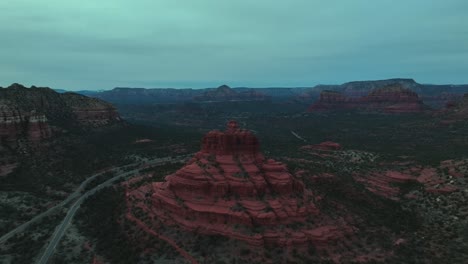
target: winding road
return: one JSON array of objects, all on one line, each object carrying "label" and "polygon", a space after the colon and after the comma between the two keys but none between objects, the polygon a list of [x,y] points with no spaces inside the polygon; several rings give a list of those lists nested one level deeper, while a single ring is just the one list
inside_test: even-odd
[{"label": "winding road", "polygon": [[[58,204],[51,208],[37,215],[30,220],[20,225],[14,229],[5,234],[0,237],[0,245],[15,235],[19,233],[24,232],[27,227],[36,222],[47,216],[56,210],[61,208],[74,199],[77,198],[88,183],[108,171],[105,171],[93,175],[82,182],[78,188],[64,200]],[[128,165],[124,166],[110,170],[109,171],[114,171],[133,165],[138,165],[138,163]]]},{"label": "winding road", "polygon": [[[89,177],[80,184],[78,188],[63,201],[51,208],[37,215],[30,220],[22,224],[0,237],[0,244],[4,243],[17,234],[25,231],[28,227],[44,218],[57,210],[62,208],[70,202],[76,200],[69,209],[65,217],[58,227],[57,226],[47,247],[37,263],[46,263],[53,254],[56,247],[60,241],[79,207],[84,200],[98,191],[113,184],[116,180],[138,174],[141,168],[145,168],[156,165],[162,165],[168,163],[174,163],[179,162],[193,154],[189,154],[187,155],[179,156],[172,158],[170,157],[156,158],[142,162],[138,162],[111,169],[97,173]],[[119,174],[115,176],[89,190],[83,194],[80,194],[90,182],[99,176],[100,176],[107,172],[114,172]],[[133,166],[138,166],[138,169],[134,169],[126,172],[121,171]]]},{"label": "winding road", "polygon": [[[37,262],[39,264],[43,264],[47,263],[49,259],[53,254],[56,248],[64,234],[67,228],[71,222],[75,214],[84,200],[88,197],[94,195],[98,191],[111,185],[116,181],[122,178],[129,177],[129,176],[138,175],[141,167],[127,172],[122,173],[102,183],[90,190],[85,193],[75,201],[68,211],[64,219],[56,229],[50,241],[42,255]],[[179,156],[180,157],[170,158],[170,157],[154,159],[145,163],[143,167],[158,165],[162,165],[168,163],[174,163],[179,162],[189,155]],[[139,165],[139,163],[127,165],[127,167],[134,165]]]}]

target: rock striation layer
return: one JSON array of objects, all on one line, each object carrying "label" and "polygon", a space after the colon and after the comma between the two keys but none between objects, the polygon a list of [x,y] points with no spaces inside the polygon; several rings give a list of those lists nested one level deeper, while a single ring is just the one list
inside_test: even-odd
[{"label": "rock striation layer", "polygon": [[353,231],[344,225],[307,221],[311,218],[318,217],[320,213],[314,202],[318,199],[311,191],[305,188],[303,182],[289,173],[285,164],[271,159],[267,159],[261,154],[258,140],[252,132],[239,128],[236,122],[230,121],[225,131],[211,131],[203,138],[201,150],[183,167],[173,174],[166,176],[165,182],[154,182],[127,193],[130,207],[138,207],[151,216],[149,219],[156,219],[166,225],[174,225],[182,229],[203,234],[216,234],[244,241],[254,246],[261,246],[266,244],[287,245],[305,244],[310,241],[319,246]]},{"label": "rock striation layer", "polygon": [[395,84],[372,90],[368,95],[359,97],[351,97],[335,91],[323,91],[320,95],[319,100],[309,107],[309,112],[323,111],[346,110],[357,110],[369,112],[400,113],[408,113],[423,112],[426,108],[416,93],[398,84]]},{"label": "rock striation layer", "polygon": [[38,141],[51,137],[51,130],[49,126],[48,121],[44,114],[39,114],[34,111],[28,112],[23,111],[13,105],[12,103],[2,100],[0,103],[0,138],[2,142],[12,142],[24,137],[32,141]]}]

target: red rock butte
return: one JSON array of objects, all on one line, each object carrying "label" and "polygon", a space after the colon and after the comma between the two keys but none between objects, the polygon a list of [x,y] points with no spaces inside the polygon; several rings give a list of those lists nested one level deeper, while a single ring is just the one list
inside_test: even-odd
[{"label": "red rock butte", "polygon": [[[203,138],[201,150],[181,169],[166,177],[164,182],[154,182],[127,193],[128,200],[130,207],[139,207],[158,222],[203,234],[217,234],[244,241],[254,246],[261,246],[266,244],[287,245],[305,244],[309,241],[319,245],[331,239],[336,239],[349,232],[349,228],[339,228],[340,224],[320,224],[319,218],[313,217],[320,214],[314,203],[315,197],[311,191],[305,188],[303,182],[290,174],[285,164],[269,159],[265,159],[259,150],[259,142],[252,132],[240,128],[235,121],[230,121],[225,132],[211,131]],[[308,218],[314,218],[310,224]]]},{"label": "red rock butte", "polygon": [[309,112],[342,110],[358,110],[370,112],[401,113],[417,113],[425,111],[425,106],[419,98],[417,93],[405,88],[400,84],[393,84],[395,85],[390,85],[370,91],[368,95],[356,98],[347,96],[339,92],[333,91],[322,91],[319,100],[317,101],[309,107]]}]

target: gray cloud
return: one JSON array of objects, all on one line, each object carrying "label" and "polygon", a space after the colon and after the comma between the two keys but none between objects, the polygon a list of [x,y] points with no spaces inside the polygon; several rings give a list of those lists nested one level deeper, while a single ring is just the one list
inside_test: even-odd
[{"label": "gray cloud", "polygon": [[423,83],[468,83],[468,36],[467,23],[468,2],[461,0],[431,1],[421,0],[326,0],[293,0],[289,1],[251,0],[224,1],[214,0],[133,0],[71,0],[67,1],[51,0],[18,0],[0,2],[0,37],[0,86],[16,82],[70,89],[108,89],[115,86],[174,87],[204,87],[227,83],[233,85],[258,86],[309,86],[319,83],[339,83],[352,80],[400,77],[411,77]]}]

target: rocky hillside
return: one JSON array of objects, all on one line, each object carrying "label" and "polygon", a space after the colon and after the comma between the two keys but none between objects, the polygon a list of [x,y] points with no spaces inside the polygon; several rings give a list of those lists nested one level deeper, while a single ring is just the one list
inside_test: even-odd
[{"label": "rocky hillside", "polygon": [[13,141],[23,138],[25,138],[35,141],[51,137],[51,126],[62,130],[82,128],[96,128],[122,122],[116,110],[112,105],[101,100],[72,93],[66,93],[60,94],[49,88],[39,88],[34,86],[27,88],[19,84],[14,84],[5,88],[0,88],[0,137],[2,142]]},{"label": "rocky hillside", "polygon": [[366,96],[356,97],[347,96],[341,92],[333,91],[323,91],[320,95],[319,100],[309,107],[309,111],[313,112],[320,111],[351,110],[356,110],[370,112],[399,113],[408,113],[423,112],[426,108],[418,96],[418,94],[404,87],[400,84],[394,84],[372,90]]}]

